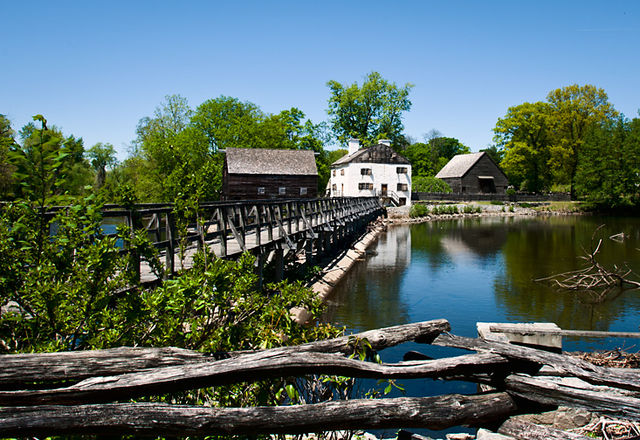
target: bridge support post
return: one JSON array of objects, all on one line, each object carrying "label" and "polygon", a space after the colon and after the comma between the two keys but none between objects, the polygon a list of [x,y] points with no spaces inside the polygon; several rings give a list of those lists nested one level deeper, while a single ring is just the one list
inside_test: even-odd
[{"label": "bridge support post", "polygon": [[309,267],[310,267],[314,264],[313,249],[314,240],[312,236],[308,236],[305,242],[305,264]]},{"label": "bridge support post", "polygon": [[274,257],[275,279],[276,282],[282,281],[284,277],[284,252],[283,247],[279,246],[274,249]]}]

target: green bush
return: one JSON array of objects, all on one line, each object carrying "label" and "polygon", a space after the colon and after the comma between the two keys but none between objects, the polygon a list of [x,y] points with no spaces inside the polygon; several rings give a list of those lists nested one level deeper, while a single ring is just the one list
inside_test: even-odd
[{"label": "green bush", "polygon": [[423,204],[413,204],[410,210],[409,214],[411,218],[423,217],[429,215],[430,211],[428,206]]},{"label": "green bush", "polygon": [[432,176],[414,176],[412,180],[412,191],[415,192],[440,193],[451,193],[452,191],[451,187],[445,182]]}]

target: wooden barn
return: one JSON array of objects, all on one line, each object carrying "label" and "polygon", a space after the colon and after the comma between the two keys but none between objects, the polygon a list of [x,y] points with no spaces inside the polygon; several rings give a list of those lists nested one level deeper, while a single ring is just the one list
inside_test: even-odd
[{"label": "wooden barn", "polygon": [[472,194],[487,193],[505,194],[508,185],[508,181],[506,176],[496,163],[492,160],[490,156],[484,152],[478,153],[455,155],[440,171],[435,177],[443,180],[451,187],[454,193],[468,193]]},{"label": "wooden barn", "polygon": [[292,150],[228,148],[226,152],[223,174],[222,200],[238,200],[312,198],[317,197],[318,177],[314,152],[310,150]]}]

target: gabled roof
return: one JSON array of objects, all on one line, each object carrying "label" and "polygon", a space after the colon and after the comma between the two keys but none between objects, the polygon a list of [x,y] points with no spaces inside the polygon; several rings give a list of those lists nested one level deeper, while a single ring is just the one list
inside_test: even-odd
[{"label": "gabled roof", "polygon": [[480,152],[478,153],[462,154],[454,156],[436,175],[435,177],[440,179],[447,178],[459,178],[464,176],[480,159],[486,152]]},{"label": "gabled roof", "polygon": [[235,148],[227,148],[226,153],[227,172],[230,174],[258,174],[281,175],[317,175],[317,171],[314,152],[311,150],[291,150],[269,149]]},{"label": "gabled roof", "polygon": [[352,154],[343,157],[334,162],[331,167],[343,165],[350,163],[372,163],[395,164],[405,164],[410,165],[409,160],[399,154],[389,146],[384,144],[378,144],[370,147],[361,149]]}]

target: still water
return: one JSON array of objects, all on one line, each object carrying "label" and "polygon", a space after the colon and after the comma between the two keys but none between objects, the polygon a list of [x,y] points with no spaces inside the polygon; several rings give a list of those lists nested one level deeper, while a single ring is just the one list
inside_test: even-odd
[{"label": "still water", "polygon": [[[399,324],[443,318],[450,322],[454,335],[476,337],[476,322],[554,322],[564,329],[627,331],[637,332],[640,321],[640,291],[619,292],[606,302],[598,303],[586,292],[561,292],[547,284],[537,283],[534,279],[583,267],[585,263],[580,257],[591,248],[594,231],[603,224],[596,237],[604,237],[599,260],[607,266],[625,264],[640,274],[640,219],[569,216],[547,217],[491,217],[443,221],[391,227],[369,250],[370,254],[364,262],[358,263],[336,288],[330,299],[326,320],[346,326],[348,333]],[[448,393],[474,393],[477,386],[460,382],[418,381],[404,381],[407,396],[424,396]],[[637,352],[640,340],[563,338],[563,349],[571,351],[622,347]],[[434,357],[440,357],[466,353],[458,350],[408,343],[380,352],[383,362],[398,362],[407,350],[417,350]],[[622,243],[608,237],[620,233],[626,234]],[[630,275],[639,281],[640,275]]]}]

